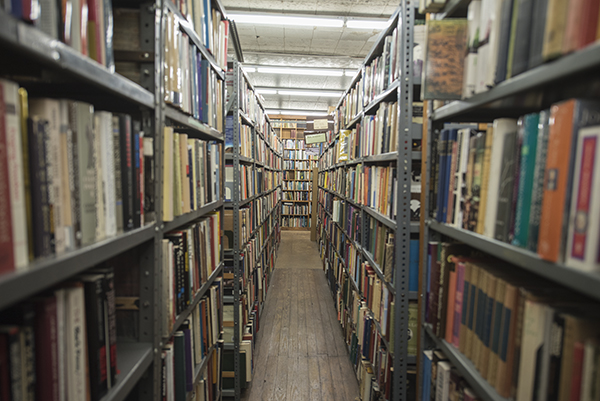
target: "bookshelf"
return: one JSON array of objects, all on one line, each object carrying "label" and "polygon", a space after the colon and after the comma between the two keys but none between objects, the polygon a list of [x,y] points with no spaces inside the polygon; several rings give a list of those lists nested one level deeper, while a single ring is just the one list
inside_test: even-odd
[{"label": "bookshelf", "polygon": [[261,314],[275,264],[276,254],[280,240],[283,154],[283,144],[275,134],[261,98],[256,93],[252,84],[236,59],[228,63],[227,75],[229,104],[227,112],[226,143],[226,215],[224,231],[226,242],[225,277],[228,281],[225,294],[226,326],[224,332],[223,377],[228,379],[223,384],[222,396],[233,397],[238,401],[242,390],[247,387],[251,373],[246,371],[253,366],[252,357]]},{"label": "bookshelf", "polygon": [[[91,373],[69,370],[69,379],[82,385],[79,391],[91,393],[91,400],[158,400],[162,398],[163,377],[173,387],[174,381],[163,369],[164,354],[179,332],[200,330],[201,323],[193,318],[195,306],[212,303],[217,313],[210,349],[200,351],[188,366],[177,365],[177,369],[192,369],[192,380],[184,391],[188,400],[195,396],[196,384],[203,380],[210,384],[212,400],[220,399],[220,377],[212,377],[207,367],[220,362],[221,349],[217,344],[221,329],[223,257],[220,240],[223,209],[224,80],[223,59],[227,50],[218,31],[226,28],[225,11],[219,1],[205,2],[216,31],[199,34],[174,3],[167,1],[120,7],[103,10],[114,16],[114,43],[106,42],[103,31],[98,38],[88,38],[88,43],[102,47],[103,54],[93,52],[93,48],[74,48],[81,42],[74,37],[70,47],[48,24],[35,26],[4,10],[0,10],[0,48],[8,63],[4,63],[0,77],[3,90],[21,89],[32,121],[47,121],[51,126],[59,121],[48,117],[47,110],[57,107],[87,106],[91,120],[89,133],[94,136],[93,153],[96,185],[93,191],[95,225],[81,225],[86,241],[79,245],[62,240],[58,233],[73,227],[55,213],[71,213],[65,198],[51,196],[42,202],[43,207],[54,207],[53,231],[58,242],[22,265],[2,264],[0,310],[4,320],[14,310],[23,310],[41,300],[51,306],[63,291],[77,297],[93,293],[88,287],[69,284],[86,280],[106,286],[99,292],[107,318],[98,317],[98,324],[116,326],[116,339],[112,333],[99,341],[89,328],[94,321],[90,302],[81,298],[69,298],[69,307],[83,309],[88,318],[85,358],[80,366]],[[192,84],[181,88],[181,99],[164,99],[163,94],[168,91],[163,64],[169,43],[164,33],[168,25],[180,36],[188,55],[203,63],[210,84],[211,99],[203,99],[212,112],[208,115],[199,114],[190,98],[197,88]],[[190,294],[182,310],[169,316],[167,279],[176,275],[164,261],[172,258],[164,250],[174,232],[192,236],[193,227],[206,227],[203,239],[212,244],[211,253],[195,252],[196,269],[189,269],[189,279],[197,280],[187,288],[176,284]],[[175,195],[176,176],[164,173],[170,158],[164,158],[166,132],[187,140],[183,161],[193,170],[202,159],[207,162],[201,195],[199,186],[192,186],[187,194],[189,207],[183,210],[171,209]],[[53,168],[59,160],[85,156],[75,147],[66,153],[56,152],[49,147],[41,152],[50,164],[36,167],[48,173],[48,187],[68,188]],[[98,383],[93,375],[98,370],[92,340],[108,347],[114,375],[104,389],[96,390]],[[75,346],[64,337],[43,341],[49,330],[42,337],[34,330],[35,342],[44,341],[48,348],[60,347],[65,355],[76,353]],[[58,399],[47,368],[36,378],[49,400]],[[113,196],[111,186],[122,186],[114,171],[131,176],[131,193],[124,191]],[[53,311],[36,310],[33,321],[54,321]],[[119,210],[133,213],[122,223],[113,210],[113,200],[122,202]],[[54,7],[43,4],[39,18],[59,18]],[[32,369],[53,359],[36,355],[25,363]],[[16,128],[31,139],[41,127],[21,125]],[[124,50],[119,41],[125,31],[137,48]],[[21,224],[36,237],[48,235],[33,229],[40,223],[34,218],[31,225]],[[19,333],[27,333],[32,320],[14,323]],[[32,158],[35,142],[23,142],[25,155]],[[197,157],[189,157],[188,148],[196,145],[210,153],[193,153]],[[75,330],[87,329],[74,322],[74,314],[65,321]],[[71,202],[84,202],[80,193],[67,194]],[[192,66],[180,64],[182,74],[194,74]],[[135,18],[138,23],[126,27],[123,15]],[[74,132],[78,120],[62,121]],[[6,117],[4,106],[16,99],[4,97],[2,119]],[[123,167],[117,162],[128,157],[134,162]],[[68,173],[73,180],[85,182],[77,173]],[[200,32],[207,20],[197,20],[196,27]],[[98,139],[110,137],[113,148]],[[82,399],[86,396],[71,393],[69,398]],[[27,397],[38,398],[29,386]],[[211,259],[211,265],[200,264],[200,259]],[[71,145],[71,137],[65,136],[65,146]],[[2,127],[2,141],[6,141],[6,130]],[[175,262],[171,268],[180,269],[181,265]],[[26,195],[37,196],[33,188]],[[2,155],[0,162],[6,164],[6,155]],[[31,376],[23,376],[20,380],[31,380]],[[126,149],[120,140],[129,141]]]},{"label": "bookshelf", "polygon": [[[476,398],[485,401],[525,398],[530,390],[542,397],[564,393],[566,389],[582,391],[573,397],[583,399],[589,395],[585,382],[570,372],[579,370],[584,378],[586,369],[568,356],[577,347],[565,331],[565,338],[542,338],[535,346],[546,356],[550,341],[554,341],[553,364],[563,364],[553,377],[548,377],[550,362],[544,357],[533,365],[539,373],[533,381],[522,361],[531,359],[529,346],[536,332],[513,330],[497,344],[510,355],[516,341],[520,344],[520,353],[507,361],[509,372],[519,372],[514,378],[502,379],[503,365],[494,363],[500,352],[491,339],[516,325],[506,317],[511,309],[509,288],[517,288],[519,307],[513,309],[517,321],[554,325],[558,317],[577,320],[579,327],[589,327],[597,322],[596,317],[588,317],[580,311],[597,306],[599,276],[595,265],[588,262],[575,265],[570,261],[568,248],[569,228],[575,222],[569,202],[553,208],[550,220],[543,206],[550,198],[546,185],[535,183],[551,176],[550,152],[557,139],[585,135],[581,122],[574,118],[566,130],[554,131],[564,116],[554,114],[571,99],[598,100],[598,93],[589,89],[598,79],[595,72],[600,64],[600,48],[597,40],[552,59],[542,59],[543,52],[532,43],[527,54],[530,63],[526,70],[470,95],[434,106],[430,100],[423,150],[423,203],[421,218],[424,225],[419,292],[423,300],[420,317],[421,343],[419,353],[420,373],[425,381],[432,360],[423,354],[424,350],[439,349],[463,378]],[[462,204],[475,207],[479,213],[462,221],[452,217],[441,218],[439,193],[448,191],[446,184],[440,184],[440,142],[444,133],[456,129],[463,135],[505,140],[515,131],[519,140],[513,145],[504,141],[504,146],[519,153],[513,160],[517,168],[502,179],[506,182],[517,179],[509,212],[489,212],[491,205],[501,207],[502,189],[493,192],[492,160],[502,159],[498,167],[505,170],[507,153],[488,151],[489,159],[481,161],[482,172],[479,198],[474,199],[465,194],[456,200]],[[500,318],[483,331],[475,333],[469,325],[469,313],[478,313],[478,306],[467,305],[455,317],[461,319],[458,333],[450,332],[453,341],[449,341],[447,328],[449,315],[444,309],[455,289],[457,298],[463,282],[462,298],[466,299],[484,284],[476,276],[458,278],[463,267],[483,272],[487,280],[498,283],[494,291],[489,286],[481,293],[494,300],[489,304],[493,309],[504,304],[502,313],[492,313]],[[467,8],[475,7],[473,1],[449,1],[432,19],[439,20],[465,16]],[[566,247],[565,257],[548,255],[542,245],[554,221],[564,221],[554,248]],[[440,270],[427,262],[435,245],[459,258],[439,265]],[[584,157],[576,153],[577,143],[574,139],[559,149],[573,166],[583,163]],[[570,176],[563,193],[571,193],[571,208],[576,196],[573,187],[581,182],[568,166],[560,172]],[[492,363],[484,363],[463,340],[472,333],[477,342],[482,333],[480,353],[489,358]],[[456,272],[456,286],[444,279],[439,271],[449,269]],[[533,159],[540,172],[535,179],[525,170]],[[436,291],[426,285],[439,279],[439,299],[432,295]],[[522,151],[532,136],[539,142],[527,152]],[[574,299],[569,309],[554,299]],[[575,344],[590,344],[586,334],[577,338]],[[441,313],[431,312],[431,302],[439,302]],[[542,317],[532,310],[538,305],[549,314]],[[559,38],[567,34],[568,27],[555,31]],[[429,387],[420,382],[420,394],[427,394]],[[532,186],[531,195],[518,188]],[[565,10],[565,20],[577,8]],[[465,263],[463,257],[473,255],[473,262]],[[503,224],[511,227],[507,234],[500,228]],[[545,110],[549,110],[550,123],[544,118]],[[523,238],[522,221],[528,228]],[[541,16],[542,27],[550,22]],[[451,153],[447,161],[460,157]],[[551,292],[552,296],[544,296],[543,290]],[[471,151],[474,147],[469,143],[466,151]],[[539,62],[531,64],[537,54]],[[485,312],[482,319],[492,316]],[[529,127],[528,121],[538,121]],[[533,27],[526,37],[534,34]],[[522,218],[523,209],[529,214]],[[598,111],[597,103],[591,110]],[[533,207],[539,201],[539,210]]]},{"label": "bookshelf", "polygon": [[[319,159],[317,231],[321,257],[338,313],[350,356],[365,399],[412,400],[416,391],[416,336],[418,321],[417,304],[419,214],[411,211],[411,201],[420,195],[420,186],[413,178],[418,175],[421,156],[415,145],[421,138],[422,124],[413,113],[413,97],[418,91],[420,80],[413,78],[413,32],[415,13],[412,4],[403,1],[390,20],[390,25],[378,37],[372,49],[337,105],[334,114],[334,131],[330,134]],[[364,338],[358,338],[358,332],[366,333]]]},{"label": "bookshelf", "polygon": [[[312,202],[312,173],[311,169],[316,166],[316,155],[311,155],[309,150],[306,146],[303,139],[284,139],[284,159],[283,157],[284,168],[282,210],[282,229],[286,230],[290,229],[295,230],[309,230],[311,226]],[[296,128],[296,123],[284,122],[277,123],[283,126],[294,126],[291,128]]]}]

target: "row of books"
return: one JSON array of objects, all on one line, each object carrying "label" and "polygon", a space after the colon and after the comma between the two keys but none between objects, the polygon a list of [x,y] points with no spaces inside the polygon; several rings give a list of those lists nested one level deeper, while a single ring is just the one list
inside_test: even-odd
[{"label": "row of books", "polygon": [[[276,188],[282,183],[281,178],[281,172],[270,170],[263,168],[254,168],[251,166],[241,164],[239,168],[239,191],[240,200],[244,200],[256,195],[262,194],[263,192],[270,191]],[[228,162],[225,166],[225,201],[232,201],[234,188],[234,170],[233,165]]]},{"label": "row of books", "polygon": [[422,388],[421,397],[421,401],[460,399],[466,401],[475,401],[479,399],[473,389],[468,386],[464,379],[444,354],[442,350],[423,350],[423,366],[421,376]]},{"label": "row of books", "polygon": [[[51,37],[61,41],[80,53],[87,56],[114,71],[113,40],[113,12],[111,0],[92,0],[88,1],[74,0],[69,0],[62,7],[50,1],[7,1],[2,2],[1,9],[17,18],[32,24]],[[63,10],[71,10],[67,15]]]},{"label": "row of books", "polygon": [[[192,393],[195,400],[213,400],[219,390],[218,385],[219,375],[217,374],[221,350],[217,345],[222,325],[222,311],[220,306],[222,279],[218,278],[210,288],[206,296],[201,299],[192,312],[162,349],[161,357],[162,365],[162,393],[164,399],[176,401],[189,399],[188,394]],[[196,381],[196,369],[202,362],[206,362],[203,372],[199,372],[200,378]],[[211,359],[205,361],[206,357]]]},{"label": "row of books", "polygon": [[[586,117],[598,114],[600,103],[591,101],[571,99],[554,105],[548,110],[526,115],[518,119],[498,119],[482,133],[469,129],[443,130],[439,137],[434,174],[434,216],[437,220],[479,233],[538,253],[543,259],[586,271],[599,271],[600,265],[596,259],[593,244],[597,243],[599,227],[594,205],[598,194],[591,189],[600,177],[600,168],[593,161],[598,149],[600,131],[596,119]],[[449,190],[456,185],[457,192]]]},{"label": "row of books", "polygon": [[311,183],[308,181],[286,181],[282,183],[283,189],[296,190],[306,190],[310,191],[311,187]]},{"label": "row of books", "polygon": [[311,171],[295,171],[287,170],[283,172],[283,179],[286,180],[309,180],[313,177]]},{"label": "row of books", "polygon": [[343,168],[339,168],[331,170],[321,171],[318,174],[318,183],[319,187],[333,191],[340,194],[345,186],[345,172]]},{"label": "row of books", "polygon": [[[242,119],[238,116],[239,137],[238,140],[239,147],[238,154],[245,157],[253,158],[252,149],[253,135],[251,127],[242,123]],[[226,116],[225,145],[225,151],[227,154],[234,153],[234,133],[233,120],[234,116]]]},{"label": "row of books", "polygon": [[[284,150],[304,150],[306,153],[306,145],[304,140],[302,139],[286,139],[284,142]],[[304,158],[302,157],[297,157],[300,158]]]},{"label": "row of books", "polygon": [[372,208],[391,219],[395,219],[396,215],[397,205],[396,198],[398,189],[397,188],[396,168],[392,163],[388,167],[383,166],[367,165],[359,164],[348,169],[345,185],[346,190],[345,193],[347,197],[355,202]]},{"label": "row of books", "polygon": [[398,102],[390,103],[380,103],[380,105],[375,116],[368,115],[364,117],[362,124],[357,124],[356,130],[342,130],[340,133],[340,140],[339,153],[337,162],[351,160],[361,157],[381,154],[396,151],[398,134],[397,130],[398,110]]},{"label": "row of books", "polygon": [[185,311],[194,300],[197,293],[217,268],[221,261],[221,243],[220,230],[221,216],[219,212],[213,212],[205,218],[180,230],[168,233],[162,241],[163,257],[162,263],[164,320],[163,331],[163,337],[169,337],[178,316]]},{"label": "row of books", "polygon": [[393,30],[392,34],[385,37],[381,55],[373,59],[369,65],[365,66],[361,77],[354,87],[346,94],[334,117],[335,131],[338,132],[349,124],[352,119],[378,95],[388,89],[391,85],[398,77],[399,72],[397,51],[398,45],[398,35],[397,28]]},{"label": "row of books", "polygon": [[32,299],[2,312],[0,331],[0,359],[2,363],[0,395],[7,400],[33,399],[55,400],[66,399],[71,400],[88,399],[94,401],[101,399],[116,384],[117,364],[117,327],[115,304],[115,284],[114,271],[110,268],[95,268]]},{"label": "row of books", "polygon": [[247,199],[255,195],[254,184],[255,175],[253,167],[245,164],[240,164],[238,172],[235,172],[232,162],[228,162],[225,166],[225,201],[233,201],[233,194],[236,189],[234,186],[234,174],[239,174],[238,181],[239,201]]},{"label": "row of books", "polygon": [[365,108],[376,96],[385,91],[399,78],[399,65],[398,50],[399,46],[398,41],[399,40],[397,28],[395,28],[391,35],[386,36],[383,43],[382,54],[374,59],[370,64],[365,66],[364,73],[364,81],[362,99],[362,104]]},{"label": "row of books", "polygon": [[[281,157],[278,152],[273,150],[278,148],[267,146],[268,140],[264,140],[260,135],[255,142],[255,157],[256,161],[274,169],[282,169],[282,161]],[[273,136],[273,138],[277,138]]]},{"label": "row of books", "polygon": [[0,128],[0,144],[3,151],[0,155],[0,187],[2,195],[2,230],[0,272],[6,272],[24,268],[36,258],[59,254],[76,249],[146,224],[154,220],[153,200],[146,202],[146,187],[150,195],[153,191],[153,139],[145,138],[138,121],[133,121],[129,115],[95,111],[93,105],[81,102],[40,98],[28,100],[27,92],[15,83],[0,79],[0,92],[4,95],[0,105],[0,115],[5,123]]},{"label": "row of books", "polygon": [[288,216],[282,215],[281,220],[281,226],[287,228],[311,228],[311,221],[310,217],[298,217]]},{"label": "row of books", "polygon": [[219,66],[224,70],[226,69],[228,41],[229,27],[229,22],[221,13],[212,0],[200,0],[195,2],[190,0],[174,0],[173,2],[181,12],[186,19],[188,23],[192,25],[205,48],[211,52]]},{"label": "row of books", "polygon": [[180,22],[177,16],[170,11],[167,10],[164,36],[165,40],[165,101],[220,131],[223,131],[223,84],[217,77],[216,72],[212,69],[208,60],[204,59],[195,45],[191,43],[188,35],[180,30]]},{"label": "row of books", "polygon": [[316,162],[306,161],[284,160],[283,163],[283,168],[286,170],[307,170],[316,167]]},{"label": "row of books", "polygon": [[429,287],[425,314],[436,334],[458,349],[473,362],[483,378],[491,384],[502,397],[510,397],[520,401],[532,398],[534,394],[540,394],[542,399],[573,400],[597,398],[596,388],[598,367],[598,319],[588,299],[563,288],[556,284],[535,279],[528,273],[489,259],[474,256],[465,245],[433,242],[429,246],[429,262],[427,268]]},{"label": "row of books", "polygon": [[[428,20],[428,32],[425,61],[425,99],[461,99],[483,92],[503,81],[562,56],[582,49],[600,40],[599,17],[599,6],[597,2],[548,0],[511,2],[502,0],[476,0],[469,3],[468,19],[440,20]],[[467,55],[464,59],[447,60],[450,53]],[[442,71],[450,72],[453,84],[449,85]]]},{"label": "row of books", "polygon": [[163,221],[171,221],[176,217],[198,209],[207,204],[219,200],[221,191],[221,182],[222,145],[216,142],[208,142],[190,138],[184,133],[175,133],[173,127],[164,126],[163,134]]},{"label": "row of books", "polygon": [[[215,399],[215,397],[220,391],[221,376],[216,372],[220,372],[221,362],[221,357],[223,350],[219,346],[208,362],[208,367],[200,372],[190,397],[194,401],[210,401]],[[162,373],[163,380],[161,389],[163,398],[169,401],[176,401],[175,391],[175,367],[174,362],[173,347],[168,348],[164,348],[162,352]],[[182,396],[188,397],[187,393]]]},{"label": "row of books", "polygon": [[[368,399],[376,400],[381,395],[390,390],[390,386],[394,338],[394,300],[386,285],[381,281],[367,262],[360,263],[360,254],[350,242],[342,240],[338,244],[346,244],[342,248],[346,254],[345,260],[337,251],[331,252],[338,248],[337,242],[344,237],[335,235],[337,225],[333,230],[325,223],[320,231],[321,237],[321,256],[326,263],[327,275],[336,299],[336,306],[346,342],[350,350],[350,357],[355,367],[361,388]],[[409,305],[409,330],[416,334],[418,322],[418,310],[416,302]],[[416,355],[416,335],[409,335],[408,355]],[[351,276],[356,269],[351,266],[357,266],[361,272],[358,284]],[[366,362],[372,374],[366,375],[364,370]],[[326,232],[336,237],[332,243]],[[361,292],[356,291],[357,285]]]},{"label": "row of books", "polygon": [[308,160],[314,157],[310,155],[309,155],[305,149],[294,150],[290,150],[286,148],[284,151],[283,156],[285,159],[292,160]]},{"label": "row of books", "polygon": [[282,205],[282,214],[301,215],[307,215],[311,213],[312,207],[310,204],[285,203],[285,201]]},{"label": "row of books", "polygon": [[305,201],[309,202],[311,199],[311,193],[307,191],[284,191],[283,193],[282,200],[292,201]]},{"label": "row of books", "polygon": [[[248,241],[255,230],[259,228],[262,223],[270,216],[275,206],[276,207],[279,200],[279,193],[273,192],[268,195],[258,198],[238,210],[239,225],[237,232],[240,246]],[[225,249],[233,249],[233,244],[234,226],[233,215],[234,211],[230,209],[226,209],[224,213],[224,245]]]}]

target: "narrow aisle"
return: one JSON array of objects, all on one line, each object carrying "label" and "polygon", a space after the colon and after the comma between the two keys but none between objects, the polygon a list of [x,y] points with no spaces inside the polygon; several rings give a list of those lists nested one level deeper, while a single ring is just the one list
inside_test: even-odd
[{"label": "narrow aisle", "polygon": [[331,294],[326,282],[316,244],[310,241],[310,233],[302,231],[283,231],[278,259],[260,323],[256,350],[254,374],[250,387],[241,398],[246,401],[289,400],[354,401],[358,396],[358,385],[347,352]]}]

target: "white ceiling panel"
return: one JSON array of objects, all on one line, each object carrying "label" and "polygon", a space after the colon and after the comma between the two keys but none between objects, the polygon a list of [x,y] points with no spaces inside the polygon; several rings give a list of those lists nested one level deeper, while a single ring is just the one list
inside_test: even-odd
[{"label": "white ceiling panel", "polygon": [[[236,23],[244,56],[244,63],[251,65],[307,67],[347,69],[347,75],[339,77],[249,73],[251,81],[259,87],[345,90],[378,37],[380,31],[343,28],[309,27],[297,27],[286,25],[268,25]],[[221,0],[228,12],[296,14],[301,15],[316,15],[342,18],[387,19],[393,14],[399,3],[397,0]],[[322,110],[337,103],[339,99],[327,97],[318,98],[298,96],[264,95],[267,108],[279,109]],[[233,54],[231,45],[229,51]]]}]

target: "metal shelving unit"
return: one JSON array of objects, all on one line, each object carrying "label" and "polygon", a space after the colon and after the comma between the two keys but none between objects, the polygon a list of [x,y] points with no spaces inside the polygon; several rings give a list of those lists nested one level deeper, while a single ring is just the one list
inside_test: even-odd
[{"label": "metal shelving unit", "polygon": [[[417,293],[409,290],[408,281],[411,235],[420,232],[418,222],[410,222],[411,169],[413,162],[421,159],[420,152],[415,152],[409,147],[399,147],[399,151],[383,154],[363,157],[326,166],[322,161],[319,173],[339,169],[344,170],[348,167],[359,164],[396,163],[398,189],[395,200],[398,209],[394,220],[371,208],[360,204],[335,191],[319,186],[319,190],[328,192],[359,210],[363,228],[367,217],[375,219],[394,232],[396,259],[393,284],[386,282],[381,269],[374,261],[372,255],[361,246],[367,242],[367,230],[361,230],[359,243],[349,241],[357,250],[362,261],[368,261],[395,299],[394,338],[395,349],[392,384],[393,391],[391,401],[407,400],[407,366],[416,364],[416,357],[407,355],[409,308],[409,301],[417,301]],[[350,129],[370,114],[374,114],[381,103],[385,101],[398,101],[398,143],[411,143],[413,139],[420,139],[422,126],[412,122],[412,101],[415,82],[412,78],[412,50],[413,46],[414,6],[410,1],[404,0],[391,18],[391,23],[389,28],[381,32],[373,48],[365,60],[362,69],[357,74],[337,105],[338,110],[342,104],[344,98],[365,74],[365,66],[382,53],[384,38],[392,33],[394,28],[398,28],[399,54],[398,62],[399,78],[360,110],[343,129]],[[333,141],[324,147],[324,153],[331,149],[338,140],[337,134]],[[348,278],[359,293],[359,289],[350,274]],[[319,204],[321,210],[331,217],[324,205]],[[340,225],[334,222],[345,236],[349,239]],[[325,231],[325,237],[331,240]],[[375,325],[380,332],[379,326]]]},{"label": "metal shelving unit", "polygon": [[[428,188],[431,184],[431,150],[433,134],[448,124],[485,122],[490,124],[495,118],[516,117],[546,108],[552,104],[572,97],[598,97],[597,92],[590,92],[591,82],[597,83],[597,72],[600,67],[600,43],[596,43],[583,49],[532,69],[509,79],[489,90],[464,100],[451,102],[435,110],[430,104],[428,112],[427,139],[423,153],[422,186],[425,192],[424,202],[421,206],[421,217],[424,224],[424,241],[421,245],[420,296],[426,293],[427,247],[428,241],[439,241],[445,238],[463,243],[478,251],[542,278],[552,281],[596,301],[600,300],[600,276],[569,268],[563,265],[542,260],[536,253],[466,230],[435,221],[431,216]],[[481,375],[472,362],[451,344],[436,336],[430,325],[425,322],[425,309],[423,306],[419,319],[421,328],[419,358],[422,367],[422,349],[440,348],[475,392],[477,397],[483,401],[507,401]],[[450,0],[443,11],[433,17],[438,20],[463,13],[469,1],[461,0]]]},{"label": "metal shelving unit", "polygon": [[[175,15],[181,30],[186,33],[225,87],[225,73],[218,65],[213,56],[202,44],[190,23],[183,17],[174,3],[169,0],[156,0],[129,6],[140,9],[140,50],[146,54],[145,61],[140,63],[141,81],[139,85],[82,55],[67,45],[47,35],[36,27],[16,19],[0,9],[0,46],[4,57],[16,61],[2,73],[15,75],[17,79],[33,73],[38,81],[34,84],[25,79],[23,85],[31,85],[39,97],[49,93],[94,104],[98,108],[115,112],[122,111],[136,115],[135,119],[141,121],[145,137],[154,138],[154,177],[162,177],[163,127],[168,124],[193,138],[224,143],[224,133],[164,103],[164,41],[165,15],[168,9]],[[132,389],[137,389],[135,399],[159,401],[162,397],[161,349],[167,339],[162,339],[162,291],[162,240],[167,232],[186,226],[211,212],[224,210],[223,193],[218,194],[218,199],[193,212],[180,216],[169,222],[162,221],[162,178],[154,181],[154,205],[155,221],[138,228],[64,254],[35,260],[24,270],[0,276],[0,309],[4,309],[31,297],[114,257],[133,249],[139,250],[139,312],[138,339],[118,339],[117,345],[118,373],[114,385],[100,401],[134,400]],[[187,311],[181,314],[176,328],[206,293],[216,278],[222,275],[223,267],[221,263],[199,291]],[[195,378],[207,367],[210,356],[218,351],[214,346],[203,363],[195,367]],[[213,4],[225,16],[225,11],[219,0],[212,0]],[[223,172],[224,162],[221,158],[219,168]],[[19,69],[23,64],[28,64],[28,69]],[[222,181],[219,186],[223,192],[224,186]]]},{"label": "metal shelving unit", "polygon": [[[258,260],[267,248],[268,241],[272,240],[273,234],[278,230],[281,213],[280,212],[281,203],[279,199],[265,218],[250,234],[246,243],[240,243],[238,230],[240,226],[239,210],[243,206],[257,199],[278,191],[281,198],[280,184],[271,189],[264,191],[245,200],[240,200],[240,192],[236,190],[232,191],[232,202],[226,202],[226,206],[233,209],[233,249],[227,252],[228,256],[233,258],[233,298],[234,322],[233,343],[225,343],[225,349],[234,350],[234,389],[222,389],[222,395],[240,400],[241,392],[240,343],[239,332],[240,322],[241,294],[243,290],[240,284],[243,267],[240,263],[242,253],[249,241],[260,233],[262,227],[269,221],[273,221],[273,227],[257,257]],[[231,107],[227,112],[233,115],[233,153],[227,154],[227,159],[233,166],[233,188],[240,188],[240,162],[249,163],[254,168],[263,168],[263,163],[257,162],[258,157],[256,153],[258,140],[265,141],[270,149],[281,164],[282,154],[276,152],[265,138],[264,133],[260,133],[258,122],[253,121],[250,116],[246,115],[241,108],[242,85],[245,81],[253,92],[254,88],[242,69],[240,64],[237,60],[229,61],[229,69],[233,76],[233,91],[230,95]],[[240,143],[240,122],[236,116],[241,116],[242,124],[249,125],[252,129],[252,150],[253,158],[247,158],[239,155]],[[273,136],[270,120],[267,115],[268,128]],[[257,96],[258,105],[264,112],[264,107]],[[281,170],[274,170],[279,172],[279,182],[281,179]],[[251,274],[255,274],[256,269],[253,267]]]}]

